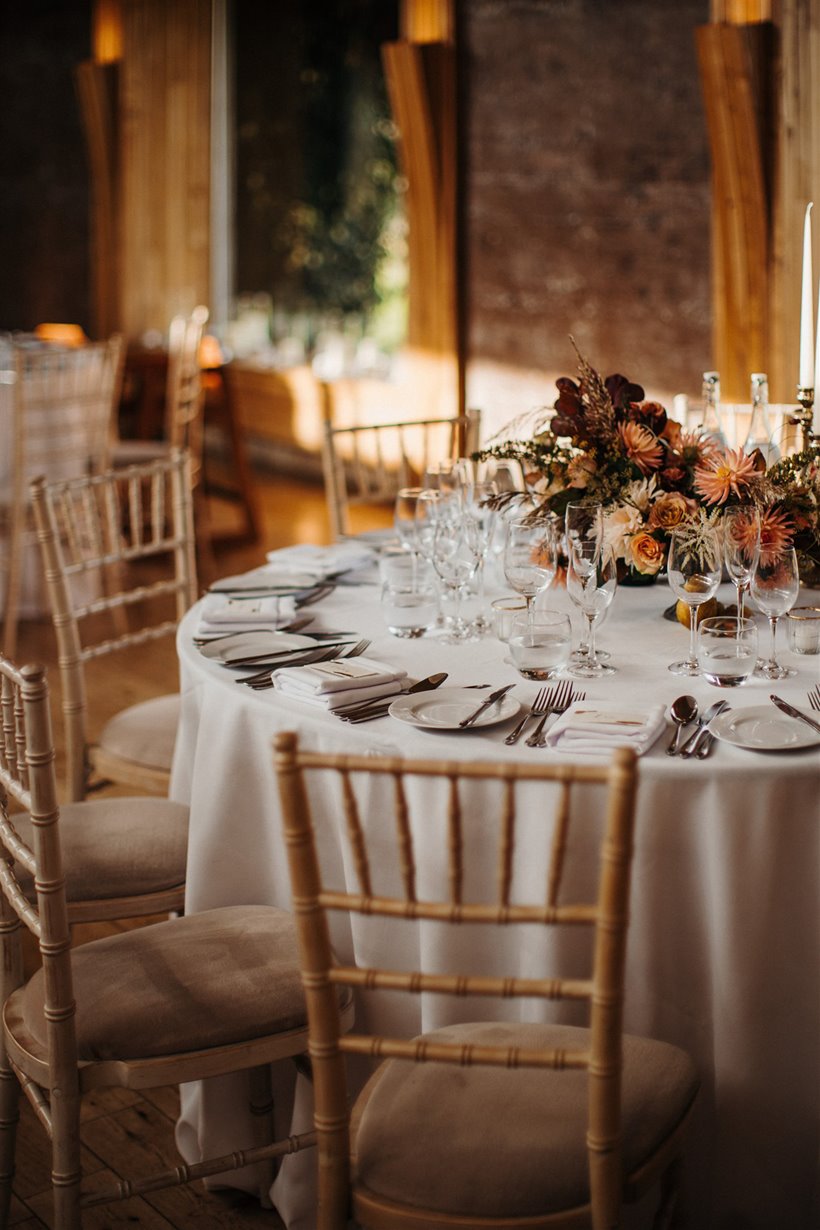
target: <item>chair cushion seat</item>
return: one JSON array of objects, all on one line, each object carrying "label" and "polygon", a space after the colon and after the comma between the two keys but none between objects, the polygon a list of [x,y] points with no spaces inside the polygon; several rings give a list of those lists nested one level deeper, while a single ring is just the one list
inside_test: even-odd
[{"label": "chair cushion seat", "polygon": [[[147,1058],[250,1040],[306,1025],[306,1010],[300,975],[295,927],[289,913],[269,906],[236,906],[212,910],[143,927],[78,946],[72,953],[73,986],[77,1009],[75,1021],[79,1060]],[[11,998],[38,1044],[45,1048],[44,981],[40,970]]]},{"label": "chair cushion seat", "polygon": [[[104,798],[62,805],[60,811],[60,830],[67,898],[70,902],[87,901],[148,894],[172,888],[185,882],[188,832],[188,807],[166,799],[144,797],[140,798]],[[14,826],[21,838],[31,846],[33,826],[27,813],[12,816]],[[34,891],[32,878],[22,867],[17,868],[21,884],[27,893]]]},{"label": "chair cushion seat", "polygon": [[[431,1062],[418,1064],[387,1060],[361,1096],[363,1111],[352,1147],[355,1162],[355,1180],[369,1191],[394,1202],[445,1213],[502,1218],[531,1216],[585,1205],[590,1199],[585,1139],[587,1124],[587,1072],[469,1067]],[[622,1096],[623,1171],[628,1175],[647,1159],[680,1121],[695,1095],[698,1081],[690,1058],[677,1048],[664,1043],[625,1035]],[[571,1026],[483,1023],[448,1027],[423,1036],[429,1039],[465,1043],[587,1049],[590,1032]]]},{"label": "chair cushion seat", "polygon": [[100,750],[128,761],[170,773],[180,712],[180,699],[178,694],[170,694],[150,699],[131,706],[118,713],[107,722],[96,742]]}]

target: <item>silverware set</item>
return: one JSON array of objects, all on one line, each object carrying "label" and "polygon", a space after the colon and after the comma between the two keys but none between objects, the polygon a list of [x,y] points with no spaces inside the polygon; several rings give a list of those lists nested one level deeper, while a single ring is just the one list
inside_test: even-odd
[{"label": "silverware set", "polygon": [[699,759],[704,759],[709,755],[714,741],[714,735],[708,730],[713,719],[730,708],[726,701],[718,701],[708,708],[698,719],[696,728],[681,748],[678,755],[686,759],[693,756]]},{"label": "silverware set", "polygon": [[276,670],[316,664],[321,662],[353,658],[365,653],[371,642],[363,639],[352,645],[339,647],[338,645],[320,646],[310,650],[296,650],[282,656],[282,660],[274,663],[260,672],[236,681],[255,690],[265,690],[274,687],[273,674]]},{"label": "silverware set", "polygon": [[538,692],[532,705],[515,727],[506,737],[504,741],[507,745],[515,744],[520,737],[531,718],[538,719],[536,727],[526,741],[528,747],[545,747],[546,743],[545,725],[549,717],[563,713],[575,702],[585,699],[585,693],[576,692],[571,681],[564,681],[550,688],[545,686]]},{"label": "silverware set", "polygon": [[363,701],[353,702],[333,710],[334,716],[347,723],[356,724],[378,719],[387,715],[392,704],[399,697],[433,690],[440,686],[447,678],[447,673],[441,672],[418,681],[407,688],[384,696]]}]

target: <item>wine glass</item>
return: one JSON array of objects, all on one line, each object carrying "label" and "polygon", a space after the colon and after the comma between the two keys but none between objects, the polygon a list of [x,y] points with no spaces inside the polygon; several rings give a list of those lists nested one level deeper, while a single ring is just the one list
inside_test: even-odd
[{"label": "wine glass", "polygon": [[786,548],[773,556],[770,552],[764,552],[759,545],[752,573],[750,591],[755,604],[768,617],[771,633],[771,651],[769,660],[761,663],[755,668],[755,675],[770,679],[780,679],[794,675],[796,670],[778,663],[776,656],[776,628],[778,619],[789,611],[795,603],[799,592],[799,575],[795,548]]},{"label": "wine glass", "polygon": [[704,530],[701,536],[695,540],[690,532],[673,532],[670,537],[667,568],[669,583],[677,598],[685,602],[689,609],[690,646],[688,658],[670,665],[668,669],[675,674],[694,676],[701,674],[697,659],[697,608],[714,597],[720,583],[722,567],[722,555],[717,531]]},{"label": "wine glass", "polygon": [[476,524],[481,551],[479,563],[475,575],[473,590],[477,594],[478,612],[473,622],[474,629],[482,635],[492,627],[484,612],[486,563],[496,524],[496,510],[488,505],[488,501],[498,493],[495,482],[484,480],[475,480],[464,489],[464,507],[467,514]]},{"label": "wine glass", "polygon": [[398,490],[394,505],[394,527],[398,538],[404,548],[418,556],[418,544],[416,524],[416,510],[419,497],[423,489],[419,487],[406,487]]},{"label": "wine glass", "polygon": [[434,532],[432,562],[453,602],[453,613],[448,619],[446,641],[457,642],[470,638],[472,632],[470,624],[461,617],[461,601],[465,587],[476,571],[480,559],[481,547],[478,528],[472,518],[463,514],[455,501],[447,501],[438,513]]},{"label": "wine glass", "polygon": [[559,540],[554,519],[536,520],[509,520],[503,558],[504,575],[511,587],[526,599],[528,616],[532,616],[534,596],[549,586],[556,575],[558,564]]},{"label": "wine glass", "polygon": [[[574,545],[582,543],[590,543],[596,549],[591,553],[585,553],[585,558],[589,559],[591,568],[596,563],[603,547],[603,507],[599,504],[590,505],[572,502],[567,504],[565,511],[565,534],[567,546],[567,555],[571,555]],[[583,567],[583,560],[579,558],[579,565]]]},{"label": "wine glass", "polygon": [[424,474],[423,483],[424,487],[434,489],[448,495],[460,495],[463,487],[462,474],[457,459],[450,458],[427,466]]},{"label": "wine glass", "polygon": [[[439,515],[445,511],[451,498],[436,489],[425,488],[420,491],[416,501],[415,518],[416,525],[415,532],[417,550],[423,559],[433,565],[436,526]],[[443,623],[439,593],[438,597],[437,624]]]},{"label": "wine glass", "polygon": [[596,678],[606,674],[614,673],[615,669],[598,656],[595,645],[595,624],[611,605],[617,586],[617,564],[611,551],[602,549],[592,541],[576,543],[570,552],[567,573],[567,590],[571,599],[581,610],[587,621],[586,653],[575,660],[569,672],[574,678]]},{"label": "wine glass", "polygon": [[724,560],[727,571],[735,586],[737,597],[738,619],[744,618],[744,594],[749,590],[760,533],[760,519],[758,509],[753,505],[728,506],[723,513],[722,521]]}]

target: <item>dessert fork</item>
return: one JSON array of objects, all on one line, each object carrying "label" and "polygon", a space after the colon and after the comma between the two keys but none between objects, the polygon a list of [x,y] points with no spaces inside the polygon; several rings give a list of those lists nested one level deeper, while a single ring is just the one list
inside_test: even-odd
[{"label": "dessert fork", "polygon": [[510,746],[517,741],[530,718],[537,717],[547,713],[551,697],[555,689],[551,689],[543,686],[538,692],[533,703],[515,727],[505,738],[504,743]]},{"label": "dessert fork", "polygon": [[820,711],[820,685],[817,685],[808,692],[807,696],[811,708],[816,711]]},{"label": "dessert fork", "polygon": [[526,741],[528,746],[541,748],[546,746],[546,736],[544,727],[548,717],[562,714],[574,703],[585,699],[586,693],[574,691],[571,681],[559,687],[557,696],[550,705],[548,713],[543,716],[536,730],[530,738]]}]

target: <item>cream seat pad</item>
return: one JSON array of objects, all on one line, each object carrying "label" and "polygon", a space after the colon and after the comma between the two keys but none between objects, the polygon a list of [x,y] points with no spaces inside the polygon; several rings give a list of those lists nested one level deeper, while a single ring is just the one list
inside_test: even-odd
[{"label": "cream seat pad", "polygon": [[[142,895],[175,887],[185,882],[188,834],[188,807],[165,799],[141,797],[137,798],[103,798],[61,805],[60,830],[67,895],[70,902]],[[32,825],[28,814],[16,814],[11,819],[20,837],[31,847]],[[21,883],[29,895],[33,890],[32,877],[18,867]]]},{"label": "cream seat pad", "polygon": [[[467,1067],[433,1062],[418,1064],[395,1060],[386,1062],[361,1097],[366,1101],[356,1137],[352,1144],[357,1181],[374,1194],[399,1203],[448,1213],[502,1218],[532,1216],[588,1203],[589,1194],[586,1144],[588,1075],[583,1071]],[[622,1116],[625,1172],[630,1172],[653,1152],[685,1113],[698,1087],[690,1057],[668,1044],[625,1035]],[[508,1046],[587,1049],[589,1031],[571,1026],[484,1023],[449,1027],[424,1035],[429,1040]]]},{"label": "cream seat pad", "polygon": [[[125,932],[77,947],[72,955],[79,1060],[155,1057],[186,1050],[199,1050],[252,1039],[306,1026],[306,1010],[300,975],[295,931],[291,915],[277,908],[265,906],[237,906],[208,911]],[[44,982],[41,970],[11,998],[27,1028],[45,1048]]]},{"label": "cream seat pad", "polygon": [[106,723],[96,743],[102,751],[133,762],[170,773],[180,710],[180,700],[178,694],[169,694],[136,704],[119,712]]}]

